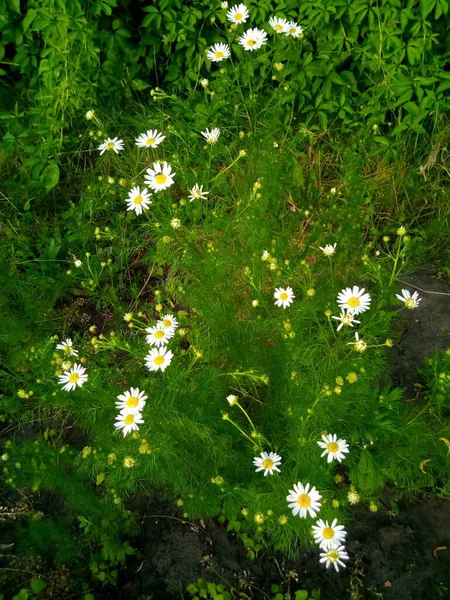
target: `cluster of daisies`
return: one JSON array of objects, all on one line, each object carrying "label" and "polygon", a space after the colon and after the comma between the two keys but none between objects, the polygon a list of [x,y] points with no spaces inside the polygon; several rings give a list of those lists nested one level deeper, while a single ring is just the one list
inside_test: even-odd
[{"label": "cluster of daisies", "polygon": [[[267,32],[261,29],[255,28],[250,28],[238,38],[238,43],[243,47],[245,51],[252,51],[257,50],[267,43]],[[275,33],[295,38],[299,38],[303,37],[303,29],[296,22],[275,16],[269,19],[269,25]],[[240,4],[232,6],[227,13],[227,18],[235,27],[245,23],[249,17],[249,12],[247,8],[244,4]],[[231,54],[229,45],[224,43],[217,43],[210,48],[207,52],[207,58],[213,62],[219,62],[229,58]]]},{"label": "cluster of daisies", "polygon": [[[166,190],[174,184],[174,178],[176,173],[172,171],[172,167],[165,161],[154,161],[152,166],[146,169],[144,179],[146,186],[136,186],[132,187],[126,199],[127,207],[128,212],[134,210],[137,215],[142,215],[143,210],[147,210],[152,203],[151,197],[156,193]],[[156,148],[163,142],[166,137],[156,130],[149,130],[145,133],[143,133],[136,138],[135,143],[139,148]],[[124,149],[124,144],[123,140],[116,138],[108,138],[98,147],[101,155],[108,151],[112,151],[117,154]],[[190,202],[197,200],[205,200],[209,192],[203,190],[203,186],[196,183],[191,189],[188,197]],[[214,128],[209,131],[208,127],[205,131],[201,131],[201,136],[205,139],[208,144],[216,144],[221,133],[219,128]]]},{"label": "cluster of daisies", "polygon": [[[150,327],[146,329],[146,341],[152,348],[148,353],[145,359],[146,366],[151,372],[160,370],[164,372],[171,362],[174,354],[167,347],[168,342],[173,338],[178,327],[178,323],[175,317],[171,314],[166,314],[158,321],[154,327]],[[68,391],[73,391],[78,387],[82,387],[88,378],[85,368],[78,363],[72,364],[70,360],[66,360],[61,364],[65,371],[59,378],[58,384],[63,385],[63,390]],[[62,350],[67,358],[78,356],[78,351],[73,348],[72,339],[68,338],[56,346],[57,350]],[[125,392],[125,399],[119,395],[119,400],[124,401],[128,398],[127,394],[132,398],[131,403],[134,397],[138,397],[139,401],[138,405],[140,409],[144,406],[146,397],[140,396],[139,390],[135,391],[132,387],[130,392]],[[130,431],[137,429],[137,424],[142,422],[139,414],[134,421],[129,416],[127,425],[136,425],[124,431],[124,435]],[[140,413],[140,410],[133,412],[133,414]],[[126,409],[129,404],[120,408]]]},{"label": "cluster of daisies", "polygon": [[142,411],[146,403],[147,397],[144,391],[140,391],[139,388],[132,388],[117,397],[116,408],[120,409],[120,411],[116,418],[115,427],[118,430],[122,430],[124,436],[139,429],[139,425],[145,422],[142,417]]},{"label": "cluster of daisies", "polygon": [[[172,314],[166,314],[158,321],[154,327],[146,328],[147,337],[146,338],[147,343],[152,347],[145,359],[146,366],[151,371],[164,371],[171,363],[173,356],[173,352],[167,349],[167,345],[173,337],[178,326],[178,322]],[[144,391],[140,391],[139,388],[130,388],[130,390],[125,392],[117,397],[119,401],[115,404],[120,411],[116,418],[115,427],[118,430],[122,430],[124,436],[134,431],[138,431],[140,424],[144,423],[142,416],[142,411],[146,403],[147,397]]]},{"label": "cluster of daisies", "polygon": [[63,351],[65,360],[62,363],[62,368],[66,370],[59,377],[58,383],[63,386],[63,390],[70,391],[82,386],[87,381],[88,377],[86,370],[81,364],[76,362],[72,365],[71,357],[77,357],[79,353],[73,346],[73,341],[69,338],[67,338],[57,345],[55,349]]},{"label": "cluster of daisies", "polygon": [[172,351],[168,350],[167,345],[174,336],[175,332],[178,327],[178,322],[172,314],[166,314],[158,321],[154,327],[146,328],[146,341],[152,348],[147,355],[145,359],[147,368],[151,371],[155,371],[159,370],[164,371],[171,363],[173,356]]},{"label": "cluster of daisies", "polygon": [[[312,528],[314,539],[322,551],[320,555],[320,562],[325,564],[327,568],[333,566],[338,572],[340,567],[345,567],[344,561],[349,560],[343,544],[346,534],[344,527],[338,523],[336,518],[330,524],[320,518]],[[315,518],[321,507],[321,494],[308,483],[297,482],[289,492],[286,498],[289,507],[292,511],[293,515],[302,518],[310,517]],[[348,443],[343,439],[338,439],[336,434],[322,435],[322,440],[316,443],[323,449],[321,457],[326,456],[328,464],[335,460],[341,462],[349,451]],[[253,462],[257,472],[263,471],[265,476],[280,472],[279,466],[282,461],[282,457],[273,452],[261,452],[260,456],[254,458]]]},{"label": "cluster of daisies", "polygon": [[[337,296],[337,302],[341,311],[339,316],[331,316],[331,318],[338,321],[337,331],[339,331],[345,326],[353,327],[355,323],[360,324],[361,322],[354,317],[366,311],[370,308],[371,300],[370,294],[366,293],[364,288],[354,286],[343,289]],[[274,293],[275,305],[284,309],[293,303],[295,296],[292,288],[288,286],[285,288],[276,288]],[[396,298],[403,302],[405,308],[411,309],[418,308],[421,299],[416,291],[412,293],[406,289],[402,289],[402,294],[396,294]],[[359,352],[364,352],[367,347],[366,342],[359,338],[358,332],[355,332],[355,341],[348,344],[353,345],[355,350]],[[329,244],[319,249],[327,256],[330,257],[335,253],[336,248],[336,244]],[[271,257],[265,250],[262,256],[262,260],[267,260]]]}]

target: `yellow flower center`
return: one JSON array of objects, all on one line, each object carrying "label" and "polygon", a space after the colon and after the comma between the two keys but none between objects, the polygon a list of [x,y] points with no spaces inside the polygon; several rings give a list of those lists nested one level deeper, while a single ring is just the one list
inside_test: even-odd
[{"label": "yellow flower center", "polygon": [[165,174],[161,173],[157,175],[156,174],[155,180],[158,185],[161,185],[165,183],[167,179],[167,177]]},{"label": "yellow flower center", "polygon": [[154,334],[155,339],[162,339],[165,335],[164,331],[161,330],[157,330]]},{"label": "yellow flower center", "polygon": [[328,539],[328,540],[333,538],[334,536],[334,530],[330,527],[325,527],[322,532],[323,538]]},{"label": "yellow flower center", "polygon": [[150,146],[154,144],[156,140],[155,138],[148,138],[145,143]]},{"label": "yellow flower center", "polygon": [[163,322],[164,327],[168,327],[172,326],[172,324],[171,320],[167,319],[164,319]]},{"label": "yellow flower center", "polygon": [[327,446],[327,450],[332,453],[334,453],[338,451],[339,449],[339,447],[337,443],[335,442],[329,442]]},{"label": "yellow flower center", "polygon": [[332,549],[327,552],[327,558],[333,561],[335,561],[339,559],[339,555],[337,551],[338,550]]},{"label": "yellow flower center", "polygon": [[115,143],[113,142],[109,142],[108,144],[107,142],[106,148],[107,150],[111,150],[114,149],[115,145]]},{"label": "yellow flower center", "polygon": [[138,406],[139,401],[138,397],[134,396],[131,396],[127,399],[126,404],[127,406],[131,408],[134,408]]},{"label": "yellow flower center", "polygon": [[415,303],[414,299],[410,297],[405,300],[405,306],[408,308],[413,308],[415,307]]},{"label": "yellow flower center", "polygon": [[140,195],[139,195],[135,197],[134,200],[135,205],[140,205],[143,201],[143,197]]},{"label": "yellow flower center", "polygon": [[280,295],[280,300],[284,301],[288,299],[288,294],[286,292],[282,292]]},{"label": "yellow flower center", "polygon": [[290,28],[289,31],[289,33],[294,34],[296,31],[296,29],[294,28]]},{"label": "yellow flower center", "polygon": [[297,501],[300,506],[300,507],[305,508],[309,507],[311,504],[311,499],[308,494],[302,494],[298,496],[298,500]]},{"label": "yellow flower center", "polygon": [[219,59],[223,58],[224,54],[223,52],[219,51],[215,53],[215,57],[218,59]]},{"label": "yellow flower center", "polygon": [[125,416],[124,421],[126,425],[130,425],[134,423],[134,416],[133,414],[129,414]]},{"label": "yellow flower center", "polygon": [[240,21],[243,17],[243,14],[241,13],[236,13],[234,17],[234,18],[236,21]]},{"label": "yellow flower center", "polygon": [[283,29],[283,26],[279,24],[276,24],[274,28],[275,30],[280,31]]},{"label": "yellow flower center", "polygon": [[360,306],[360,301],[358,297],[354,296],[353,296],[349,298],[347,302],[350,307],[353,308]]},{"label": "yellow flower center", "polygon": [[247,45],[251,47],[253,47],[256,43],[256,41],[252,39],[248,39],[247,41]]},{"label": "yellow flower center", "polygon": [[161,366],[164,362],[164,356],[157,356],[154,360],[154,364],[158,366]]},{"label": "yellow flower center", "polygon": [[273,460],[267,458],[263,460],[262,465],[265,469],[269,469],[273,468],[274,464]]},{"label": "yellow flower center", "polygon": [[72,383],[77,383],[80,378],[80,375],[77,373],[72,373],[69,377],[69,382]]}]

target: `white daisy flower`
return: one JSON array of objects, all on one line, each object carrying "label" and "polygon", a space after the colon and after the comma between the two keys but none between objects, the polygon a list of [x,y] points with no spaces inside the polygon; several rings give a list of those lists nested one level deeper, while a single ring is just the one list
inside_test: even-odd
[{"label": "white daisy flower", "polygon": [[411,294],[407,289],[402,289],[402,295],[396,293],[396,296],[400,301],[404,303],[405,307],[409,309],[414,309],[418,307],[421,299],[416,291]]},{"label": "white daisy flower", "polygon": [[353,327],[353,323],[361,324],[359,323],[361,322],[355,319],[353,314],[349,313],[344,310],[342,310],[340,316],[333,316],[330,318],[341,321],[337,328],[337,331],[341,331],[339,330],[344,326],[349,326]]},{"label": "white daisy flower", "polygon": [[245,23],[249,16],[248,8],[243,4],[238,4],[240,5],[235,5],[228,11],[227,15],[227,19],[232,22],[238,24]]},{"label": "white daisy flower", "polygon": [[340,462],[346,457],[343,455],[349,452],[349,448],[348,444],[346,440],[340,439],[338,440],[336,434],[331,434],[327,435],[322,435],[322,441],[316,442],[320,447],[324,449],[324,451],[321,455],[321,457],[328,455],[327,460],[328,464],[334,460]]},{"label": "white daisy flower", "polygon": [[74,262],[75,267],[80,268],[82,265],[82,261],[78,259],[75,259]]},{"label": "white daisy flower", "polygon": [[66,391],[70,391],[74,390],[77,386],[81,388],[88,378],[88,376],[85,372],[86,370],[79,364],[75,363],[71,370],[63,373],[65,374],[59,376],[58,384],[65,384],[62,389]]},{"label": "white daisy flower", "polygon": [[150,199],[151,195],[147,188],[142,188],[142,191],[139,186],[136,186],[131,189],[129,193],[128,198],[125,200],[127,204],[127,211],[134,210],[137,215],[142,214],[143,210],[147,210],[152,202]]},{"label": "white daisy flower", "polygon": [[210,131],[208,128],[203,132],[202,130],[201,134],[206,140],[208,144],[216,144],[220,135],[220,129],[218,128],[214,128]]},{"label": "white daisy flower", "polygon": [[178,322],[175,317],[171,314],[167,314],[162,317],[162,319],[156,324],[160,324],[167,330],[171,330],[175,331],[178,327],[179,326]]},{"label": "white daisy flower", "polygon": [[146,331],[149,335],[146,336],[146,340],[149,345],[156,346],[165,346],[174,335],[174,328],[164,328],[161,322],[158,322],[156,326],[152,327],[146,328]]},{"label": "white daisy flower", "polygon": [[78,355],[78,351],[73,348],[73,344],[71,338],[67,338],[55,347],[59,350],[63,350],[66,355],[71,356],[76,356]]},{"label": "white daisy flower", "polygon": [[164,346],[158,348],[153,348],[148,354],[145,359],[147,368],[151,371],[155,371],[159,370],[164,371],[170,364],[173,357],[173,353]]},{"label": "white daisy flower", "polygon": [[322,505],[319,501],[322,497],[317,491],[315,487],[310,488],[309,482],[305,487],[301,482],[296,483],[293,490],[289,490],[289,495],[285,498],[289,504],[289,508],[291,508],[294,516],[298,515],[300,518],[305,518],[309,515],[314,518]]},{"label": "white daisy flower", "polygon": [[337,244],[335,243],[334,245],[328,244],[324,246],[326,247],[319,247],[320,250],[327,256],[332,256],[335,252]]},{"label": "white daisy flower", "polygon": [[181,223],[180,219],[176,218],[175,218],[170,221],[170,225],[175,229],[177,229],[181,227]]},{"label": "white daisy flower", "polygon": [[238,402],[238,398],[234,395],[228,395],[227,398],[228,403],[232,406],[236,405]]},{"label": "white daisy flower", "polygon": [[326,569],[333,565],[337,573],[340,567],[344,568],[347,566],[341,561],[345,561],[349,558],[344,546],[332,546],[325,551],[320,554],[320,563],[325,563]]},{"label": "white daisy flower", "polygon": [[338,295],[337,301],[341,309],[345,309],[350,313],[356,315],[362,313],[370,308],[371,298],[368,293],[364,293],[366,289],[355,286],[352,288],[348,287],[341,291]]},{"label": "white daisy flower", "polygon": [[274,29],[276,33],[285,33],[287,32],[289,28],[289,24],[287,20],[283,18],[281,18],[274,16],[276,17],[271,17],[269,20],[269,25]]},{"label": "white daisy flower", "polygon": [[[207,58],[213,62],[219,62],[223,60],[227,59],[231,56],[229,45],[222,43],[218,43],[210,47],[207,52]],[[207,87],[209,82],[204,86],[202,82],[203,87]],[[204,81],[209,81],[207,80],[201,80]]]},{"label": "white daisy flower", "polygon": [[356,351],[361,353],[365,351],[367,347],[367,343],[361,339],[359,339],[359,335],[358,332],[355,332],[355,342],[350,342],[346,345],[354,345],[354,348]]},{"label": "white daisy flower", "polygon": [[140,412],[133,412],[125,408],[116,418],[115,428],[119,430],[120,428],[123,432],[124,436],[133,431],[137,431],[139,428],[139,424],[142,424],[144,422],[142,416]]},{"label": "white daisy flower", "polygon": [[289,306],[294,300],[295,296],[291,287],[285,288],[276,288],[274,293],[274,297],[276,300],[275,305],[281,307],[285,308]]},{"label": "white daisy flower", "polygon": [[203,88],[207,88],[209,85],[209,80],[205,78],[201,80],[200,83]]},{"label": "white daisy flower", "polygon": [[130,390],[123,392],[125,393],[117,396],[119,402],[115,403],[116,407],[121,410],[125,410],[128,412],[137,413],[141,413],[141,412],[145,405],[148,397],[145,395],[145,391],[140,391],[139,388],[130,388]]},{"label": "white daisy flower", "polygon": [[150,147],[155,148],[166,138],[156,130],[148,130],[147,132],[142,134],[137,138],[135,143],[138,147],[143,148]]},{"label": "white daisy flower", "polygon": [[191,202],[195,200],[196,199],[206,200],[207,198],[206,197],[209,192],[203,191],[203,185],[200,186],[196,183],[190,191],[190,195],[188,197],[190,201]]},{"label": "white daisy flower", "polygon": [[93,120],[95,116],[95,111],[93,110],[88,110],[85,115],[85,118],[88,120]]},{"label": "white daisy flower", "polygon": [[98,145],[98,149],[101,150],[100,155],[103,155],[104,151],[109,151],[113,150],[117,155],[119,150],[123,150],[123,140],[120,140],[116,137],[112,139],[111,138],[107,138],[99,147]]},{"label": "white daisy flower", "polygon": [[347,534],[343,525],[337,525],[337,519],[334,519],[330,526],[328,521],[318,520],[315,526],[312,526],[313,533],[315,542],[323,549],[326,550],[331,546],[338,546],[344,542]]},{"label": "white daisy flower", "polygon": [[254,458],[253,463],[256,468],[255,472],[264,471],[264,476],[267,476],[267,474],[273,474],[275,471],[280,472],[278,465],[281,463],[282,459],[280,456],[272,452],[268,453],[264,452],[261,452],[260,456]]},{"label": "white daisy flower", "polygon": [[288,23],[288,25],[287,29],[285,33],[286,36],[291,36],[296,38],[300,37],[301,34],[302,36],[303,31],[302,27],[297,24],[297,23],[293,21]]},{"label": "white daisy flower", "polygon": [[240,44],[246,51],[250,51],[257,50],[263,46],[267,41],[267,33],[264,31],[257,28],[251,28],[244,33],[238,40]]},{"label": "white daisy flower", "polygon": [[153,168],[146,169],[145,182],[153,191],[158,192],[166,189],[174,183],[173,178],[176,173],[172,173],[171,167],[165,160],[162,164],[158,162],[153,162]]}]

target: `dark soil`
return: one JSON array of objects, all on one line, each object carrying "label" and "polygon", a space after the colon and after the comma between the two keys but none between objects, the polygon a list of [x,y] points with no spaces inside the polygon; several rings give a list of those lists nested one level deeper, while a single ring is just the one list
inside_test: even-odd
[{"label": "dark soil", "polygon": [[187,585],[200,577],[245,592],[250,598],[261,599],[274,596],[270,592],[272,583],[284,584],[284,591],[288,590],[289,580],[291,593],[298,589],[321,589],[321,600],[391,599],[395,600],[450,599],[450,500],[429,498],[416,505],[401,508],[397,518],[387,511],[371,513],[364,508],[354,510],[354,524],[349,528],[347,547],[351,560],[349,568],[338,574],[319,566],[316,553],[301,552],[296,561],[289,561],[275,553],[262,553],[255,561],[249,560],[241,542],[214,521],[190,523],[176,516],[166,505],[152,505],[148,510],[157,511],[162,516],[146,519],[143,525],[142,556],[122,589],[130,591],[130,598],[140,600],[182,598],[191,598],[184,590]]},{"label": "dark soil", "polygon": [[[418,308],[411,310],[404,309],[401,313],[401,321],[398,327],[399,340],[396,340],[396,345],[392,350],[394,365],[394,385],[405,388],[407,397],[415,393],[414,384],[420,380],[416,369],[425,366],[426,358],[430,356],[435,352],[441,352],[450,347],[450,285],[438,280],[429,275],[417,273],[404,278],[405,284],[398,284],[402,287],[413,291],[417,290],[422,299]],[[419,290],[427,290],[427,294]]]},{"label": "dark soil", "polygon": [[[304,589],[310,590],[320,588],[322,600],[339,600],[378,599],[401,600],[435,599],[450,600],[450,500],[429,497],[414,505],[401,506],[397,517],[388,509],[374,513],[356,505],[352,527],[348,528],[347,548],[351,559],[347,569],[338,574],[319,565],[317,553],[301,552],[295,561],[288,561],[276,553],[263,552],[253,561],[248,558],[241,542],[215,521],[189,523],[167,505],[149,502],[148,507],[140,507],[144,514],[161,516],[144,518],[142,522],[142,538],[139,543],[140,557],[121,585],[122,592],[133,600],[151,600],[192,597],[185,590],[187,585],[201,577],[245,593],[251,598],[272,598],[271,584],[283,584],[283,592]],[[421,379],[416,369],[424,366],[427,357],[450,346],[450,301],[448,285],[425,274],[415,274],[405,278],[403,287],[412,290],[420,288],[429,292],[418,291],[423,300],[417,310],[402,310],[397,342],[392,352],[395,369],[394,383],[406,389],[406,400],[418,398],[414,384]]]}]

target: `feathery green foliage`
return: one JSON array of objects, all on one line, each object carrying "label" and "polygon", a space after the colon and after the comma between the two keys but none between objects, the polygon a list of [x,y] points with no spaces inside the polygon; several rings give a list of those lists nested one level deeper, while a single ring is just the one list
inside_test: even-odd
[{"label": "feathery green foliage", "polygon": [[[388,13],[362,3],[349,6],[304,3],[299,17],[306,21],[303,40],[276,36],[257,53],[244,52],[237,43],[238,31],[224,28],[225,12],[218,8],[193,7],[188,11],[197,40],[181,60],[182,40],[171,39],[170,19],[139,47],[173,55],[164,77],[173,87],[130,96],[126,111],[107,102],[104,89],[120,80],[113,66],[123,59],[115,46],[128,39],[113,12],[129,5],[95,1],[86,14],[80,4],[51,3],[44,9],[31,3],[22,23],[17,9],[15,25],[32,43],[17,50],[40,70],[31,73],[23,56],[20,69],[35,103],[41,80],[59,96],[42,95],[31,114],[4,113],[5,200],[1,208],[5,243],[1,246],[0,303],[4,318],[0,325],[4,482],[10,494],[50,495],[60,507],[47,516],[27,511],[28,519],[15,524],[21,553],[39,554],[59,567],[70,562],[76,572],[90,571],[94,582],[115,582],[118,567],[133,550],[126,538],[133,532],[132,497],[155,493],[177,504],[187,518],[215,516],[237,533],[252,558],[267,544],[292,556],[300,545],[313,548],[312,519],[293,516],[285,498],[296,482],[315,486],[322,496],[320,518],[348,523],[349,505],[359,500],[376,508],[385,485],[395,485],[399,496],[414,498],[425,492],[448,494],[448,397],[441,390],[446,377],[432,383],[425,410],[403,402],[403,391],[390,386],[389,347],[397,341],[393,328],[400,309],[398,275],[413,262],[448,251],[448,190],[441,184],[448,173],[448,156],[443,148],[447,105],[443,48],[433,53],[434,62],[422,62],[445,31],[448,6],[440,0],[416,15],[414,2],[402,9],[390,0]],[[166,314],[173,314],[180,324],[168,346],[174,357],[164,372],[147,370],[147,330]],[[169,163],[175,173],[173,186],[153,194],[143,215],[126,210],[125,198],[132,187],[143,186],[145,172],[157,161]],[[117,396],[137,387],[148,396],[139,430],[124,436],[114,428]],[[349,326],[336,331],[339,291],[357,285],[371,294],[371,308],[357,316],[359,341]],[[346,440],[351,450],[342,463],[328,463],[317,443],[327,433]],[[211,66],[202,53],[209,43],[228,40],[234,53],[232,60]],[[68,393],[56,381],[76,363],[85,367],[88,380]],[[256,472],[252,460],[265,450],[282,456],[279,474]],[[167,136],[157,148],[136,148],[135,137],[152,128]],[[167,1],[145,8],[145,28],[173,9]],[[275,289],[292,287],[296,299],[286,309],[274,305]],[[98,155],[98,145],[110,136],[124,140],[125,150]],[[137,82],[142,58],[124,42],[132,80]],[[272,4],[251,5],[252,27],[265,22]],[[217,143],[206,144],[200,132],[217,126],[221,130]],[[56,344],[71,337],[79,357],[55,348]],[[277,4],[277,13],[294,19],[294,6]],[[202,185],[208,196],[189,200],[194,184]],[[85,104],[93,84],[99,88],[96,104]],[[98,69],[96,59],[105,48],[108,68]],[[195,28],[196,21],[206,20],[204,40]],[[87,128],[79,113],[92,110]],[[337,244],[329,257],[322,249]],[[108,25],[118,34],[108,40]],[[50,27],[63,14],[57,29]]]}]

